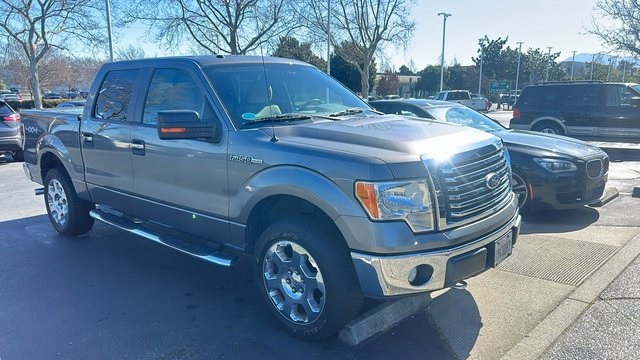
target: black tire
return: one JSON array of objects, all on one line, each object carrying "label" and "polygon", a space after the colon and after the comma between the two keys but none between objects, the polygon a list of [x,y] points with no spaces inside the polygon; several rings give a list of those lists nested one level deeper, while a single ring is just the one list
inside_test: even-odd
[{"label": "black tire", "polygon": [[349,250],[341,236],[331,225],[312,217],[290,217],[277,221],[264,231],[258,240],[254,257],[256,279],[257,287],[270,310],[282,324],[293,334],[308,340],[320,340],[336,334],[345,324],[357,315],[361,308],[363,298],[351,260]]},{"label": "black tire", "polygon": [[554,123],[550,122],[544,122],[540,124],[539,124],[534,127],[534,131],[536,131],[548,134],[560,135],[564,135],[564,132],[560,126]]},{"label": "black tire", "polygon": [[21,149],[16,151],[12,154],[12,158],[14,162],[24,162],[24,159],[23,150]]},{"label": "black tire", "polygon": [[530,197],[529,184],[526,179],[526,178],[521,172],[517,171],[512,171],[512,177],[511,186],[513,191],[518,199],[518,202],[520,213],[525,213],[529,212],[530,208]]},{"label": "black tire", "polygon": [[94,219],[89,216],[89,211],[94,208],[94,204],[88,202],[78,198],[69,178],[65,171],[58,168],[52,168],[46,174],[44,183],[45,187],[44,201],[49,219],[56,231],[62,235],[67,236],[74,236],[83,234],[90,230],[94,223]]}]

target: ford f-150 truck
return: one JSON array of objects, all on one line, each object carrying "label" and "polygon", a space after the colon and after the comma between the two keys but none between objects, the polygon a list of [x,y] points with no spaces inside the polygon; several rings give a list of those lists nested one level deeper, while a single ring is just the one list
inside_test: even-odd
[{"label": "ford f-150 truck", "polygon": [[229,267],[242,253],[252,256],[258,291],[278,320],[293,333],[306,338],[321,338],[334,334],[358,313],[364,296],[385,298],[446,288],[496,265],[511,253],[519,233],[520,219],[517,200],[511,191],[508,153],[498,138],[470,128],[377,113],[353,93],[315,67],[294,60],[243,56],[205,56],[138,60],[109,63],[100,68],[83,110],[23,111],[25,174],[32,180],[45,186],[35,191],[43,194],[49,219],[59,234],[71,236],[89,232],[95,219],[214,264]]}]

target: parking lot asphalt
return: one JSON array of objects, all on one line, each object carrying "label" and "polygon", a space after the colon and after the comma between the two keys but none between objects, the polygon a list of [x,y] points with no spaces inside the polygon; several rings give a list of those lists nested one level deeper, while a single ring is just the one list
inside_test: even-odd
[{"label": "parking lot asphalt", "polygon": [[608,188],[617,188],[619,195],[600,207],[585,207],[577,210],[531,214],[524,217],[521,236],[512,256],[496,268],[470,279],[465,290],[449,289],[434,293],[428,307],[386,332],[357,347],[344,346],[337,339],[309,344],[288,337],[272,324],[256,303],[245,272],[220,269],[169,252],[105,226],[97,225],[87,239],[69,242],[59,238],[49,226],[41,199],[33,195],[34,185],[24,178],[19,163],[0,164],[0,198],[3,206],[0,212],[0,325],[0,358],[181,358],[287,358],[292,357],[370,359],[396,357],[400,359],[447,358],[491,359],[640,358],[640,258],[640,199],[631,196],[634,187],[640,185],[640,162],[612,159]]}]

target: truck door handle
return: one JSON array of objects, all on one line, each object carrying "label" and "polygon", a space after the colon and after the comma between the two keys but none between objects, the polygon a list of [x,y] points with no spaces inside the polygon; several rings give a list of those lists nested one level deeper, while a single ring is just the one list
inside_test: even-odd
[{"label": "truck door handle", "polygon": [[82,132],[82,138],[83,142],[93,142],[93,134],[88,132]]},{"label": "truck door handle", "polygon": [[131,142],[131,146],[132,152],[133,154],[138,155],[144,156],[145,154],[145,143],[143,140],[139,139],[133,139]]}]

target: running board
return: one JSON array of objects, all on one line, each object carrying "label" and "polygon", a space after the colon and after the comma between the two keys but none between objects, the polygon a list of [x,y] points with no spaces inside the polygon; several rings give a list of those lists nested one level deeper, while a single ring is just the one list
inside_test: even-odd
[{"label": "running board", "polygon": [[161,233],[145,227],[140,224],[136,223],[115,215],[97,209],[89,211],[90,216],[97,220],[125,231],[145,238],[173,249],[190,255],[210,263],[226,267],[232,267],[235,259],[214,250],[208,247],[196,244],[180,239],[177,237]]}]

